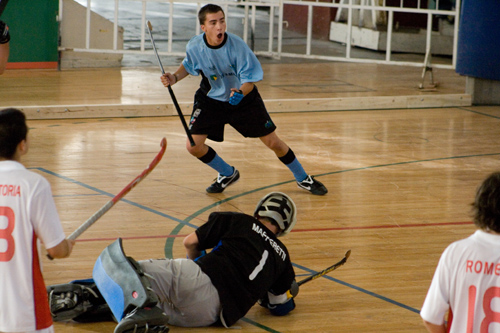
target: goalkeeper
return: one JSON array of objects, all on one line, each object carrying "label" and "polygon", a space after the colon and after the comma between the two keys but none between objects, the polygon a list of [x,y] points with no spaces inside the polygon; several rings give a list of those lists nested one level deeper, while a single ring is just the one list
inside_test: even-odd
[{"label": "goalkeeper", "polygon": [[[286,315],[295,308],[293,296],[287,292],[293,288],[292,294],[296,295],[295,275],[287,249],[278,237],[289,233],[296,222],[296,206],[290,197],[280,192],[272,192],[261,199],[257,205],[253,216],[235,212],[215,212],[210,215],[208,221],[184,239],[183,243],[187,251],[187,259],[153,259],[136,262],[131,258],[121,259],[107,249],[117,246],[115,242],[102,252],[94,267],[93,282],[98,287],[91,285],[97,295],[99,291],[119,323],[114,332],[141,332],[146,328],[154,332],[168,332],[168,325],[188,327],[198,327],[216,324],[230,327],[246,314],[258,301],[275,315]],[[71,288],[71,284],[48,287],[54,317],[69,319],[64,313],[83,316],[73,311],[83,302],[87,302],[94,296],[76,295],[80,298],[73,307],[64,307],[76,296],[67,292]],[[115,301],[123,295],[133,294],[132,290],[140,290],[144,284],[144,290],[152,290],[151,298],[139,306],[130,306],[125,295],[125,304]],[[125,272],[113,263],[127,261],[127,267],[134,266],[138,274]],[[118,290],[108,287],[120,285],[124,290]],[[126,288],[138,283],[139,287]],[[125,258],[124,252],[117,255]],[[90,300],[97,304],[99,300]],[[134,280],[133,275],[139,276]]]}]

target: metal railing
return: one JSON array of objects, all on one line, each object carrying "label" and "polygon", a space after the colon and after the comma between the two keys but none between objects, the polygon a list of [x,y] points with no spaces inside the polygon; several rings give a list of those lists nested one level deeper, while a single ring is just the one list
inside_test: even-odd
[{"label": "metal railing", "polygon": [[[415,8],[407,7],[404,0],[400,0],[400,6],[387,6],[384,0],[371,0],[369,5],[367,0],[336,0],[332,3],[294,0],[258,1],[213,1],[225,10],[228,30],[241,36],[252,48],[257,55],[278,58],[285,57],[334,61],[373,63],[412,66],[425,66],[424,55],[430,55],[432,42],[437,33],[433,29],[433,23],[436,17],[447,17],[453,24],[453,29],[451,57],[446,58],[440,63],[433,63],[434,67],[455,69],[456,62],[460,0],[456,0],[456,9],[446,10],[422,8],[419,0]],[[82,52],[153,55],[146,31],[146,24],[148,20],[168,23],[166,28],[155,29],[155,39],[166,44],[158,49],[161,56],[184,56],[184,47],[190,37],[201,32],[196,13],[204,3],[196,1],[142,0],[75,0],[86,7],[85,34],[85,47],[79,48],[60,46],[61,51],[69,49]],[[394,17],[396,13],[423,15],[427,17],[425,49],[418,51],[420,55],[409,60],[392,50],[394,35]],[[352,42],[352,32],[363,24],[362,19],[355,25],[354,16],[362,16],[365,11],[382,14],[386,17],[386,25],[373,25],[372,30],[380,30],[385,26],[386,30],[385,52],[362,49]],[[345,43],[313,39],[314,17],[313,13],[316,8],[337,8],[337,14],[347,11]],[[96,49],[91,47],[91,11],[95,11],[113,23],[113,47]],[[298,6],[307,8],[307,26],[305,35],[286,29],[288,23],[284,17],[284,6]],[[118,44],[119,25],[123,26],[125,32],[123,50]],[[60,21],[65,20],[63,0],[60,0]],[[439,0],[435,6],[439,9]]]}]

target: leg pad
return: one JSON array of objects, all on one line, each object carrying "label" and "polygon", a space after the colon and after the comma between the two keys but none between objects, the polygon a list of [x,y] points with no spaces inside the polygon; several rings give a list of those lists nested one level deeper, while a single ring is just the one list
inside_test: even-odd
[{"label": "leg pad", "polygon": [[157,304],[158,298],[151,288],[149,280],[144,274],[139,265],[133,258],[125,256],[122,245],[122,239],[118,238],[114,243],[105,248],[97,260],[94,267],[93,273],[93,277],[99,290],[109,306],[114,316],[118,322],[129,312],[136,308],[153,307]]}]

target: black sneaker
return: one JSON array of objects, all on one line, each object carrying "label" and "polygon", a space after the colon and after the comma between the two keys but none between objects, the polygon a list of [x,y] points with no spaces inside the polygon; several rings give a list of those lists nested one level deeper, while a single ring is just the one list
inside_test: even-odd
[{"label": "black sneaker", "polygon": [[169,318],[161,309],[156,306],[152,308],[140,308],[131,312],[122,319],[116,327],[113,333],[151,333],[155,332],[162,333],[170,332],[168,326],[166,326]]},{"label": "black sneaker", "polygon": [[222,176],[220,173],[213,184],[209,186],[206,190],[209,193],[222,193],[228,185],[235,183],[239,178],[240,176],[238,170],[233,167],[234,170],[232,175],[230,176]]},{"label": "black sneaker", "polygon": [[324,195],[329,192],[328,191],[326,187],[319,181],[314,179],[314,177],[308,174],[307,178],[300,182],[297,182],[298,187],[306,190],[310,192],[315,195]]}]

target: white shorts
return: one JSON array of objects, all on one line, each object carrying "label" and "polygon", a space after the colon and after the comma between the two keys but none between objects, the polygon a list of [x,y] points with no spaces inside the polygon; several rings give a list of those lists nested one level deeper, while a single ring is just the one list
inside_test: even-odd
[{"label": "white shorts", "polygon": [[162,259],[138,261],[144,272],[152,276],[151,285],[160,300],[158,305],[169,317],[168,323],[175,326],[190,327],[200,327],[212,325],[219,319],[221,308],[219,296],[218,292],[212,283],[210,279],[200,268],[195,262],[189,259]]}]

